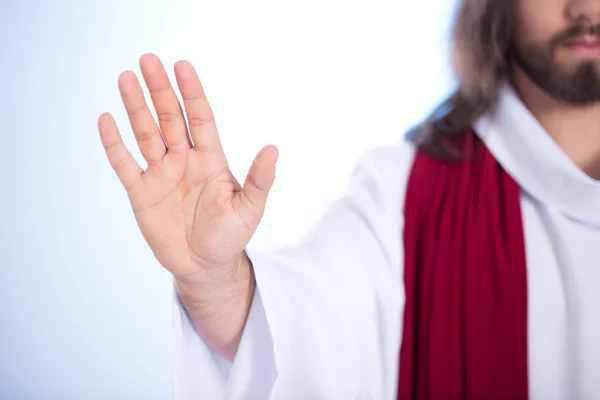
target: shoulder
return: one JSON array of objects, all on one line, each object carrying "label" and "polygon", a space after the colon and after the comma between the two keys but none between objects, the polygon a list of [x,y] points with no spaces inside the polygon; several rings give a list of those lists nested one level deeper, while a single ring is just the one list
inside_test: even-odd
[{"label": "shoulder", "polygon": [[[385,255],[392,274],[393,280],[401,281],[403,260],[402,235],[404,224],[404,205],[407,185],[417,151],[416,147],[413,142],[403,138],[395,143],[388,145],[374,147],[365,151],[359,159],[351,182],[351,186],[346,199],[353,209],[358,211],[374,236]],[[395,286],[389,290],[396,290]]]},{"label": "shoulder", "polygon": [[393,144],[376,146],[367,150],[361,155],[359,164],[365,164],[372,168],[382,172],[390,168],[394,170],[405,170],[410,169],[416,152],[415,144],[407,138],[403,137]]},{"label": "shoulder", "polygon": [[415,144],[408,139],[403,137],[395,143],[387,145],[376,146],[365,151],[359,159],[355,169],[353,183],[360,184],[366,181],[371,182],[372,188],[375,191],[387,194],[387,198],[397,203],[402,200],[417,150]]}]

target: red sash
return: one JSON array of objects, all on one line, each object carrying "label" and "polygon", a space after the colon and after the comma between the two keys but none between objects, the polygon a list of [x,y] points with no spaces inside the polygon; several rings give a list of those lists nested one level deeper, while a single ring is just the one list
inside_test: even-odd
[{"label": "red sash", "polygon": [[400,355],[398,400],[436,400],[453,399],[484,400],[499,399],[522,400],[528,398],[527,323],[527,291],[525,251],[520,204],[520,188],[504,170],[473,132],[467,132],[464,144],[467,151],[475,150],[473,158],[457,164],[432,158],[419,152],[416,156],[408,182],[405,203],[404,247],[405,251],[404,282],[406,297],[402,343]]}]

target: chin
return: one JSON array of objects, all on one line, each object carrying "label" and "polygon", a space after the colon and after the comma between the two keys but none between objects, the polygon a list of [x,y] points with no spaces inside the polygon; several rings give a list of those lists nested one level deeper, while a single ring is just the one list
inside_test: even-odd
[{"label": "chin", "polygon": [[554,64],[554,68],[561,76],[565,77],[574,76],[581,72],[585,69],[589,69],[591,65],[599,74],[600,72],[600,60],[593,60],[577,58],[574,58],[566,60],[557,60]]}]

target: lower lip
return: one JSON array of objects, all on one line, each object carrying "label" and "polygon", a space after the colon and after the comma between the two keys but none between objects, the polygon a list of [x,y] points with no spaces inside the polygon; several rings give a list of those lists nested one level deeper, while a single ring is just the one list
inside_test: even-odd
[{"label": "lower lip", "polygon": [[600,42],[589,43],[577,42],[570,43],[566,43],[565,46],[567,49],[580,56],[591,57],[600,57]]}]

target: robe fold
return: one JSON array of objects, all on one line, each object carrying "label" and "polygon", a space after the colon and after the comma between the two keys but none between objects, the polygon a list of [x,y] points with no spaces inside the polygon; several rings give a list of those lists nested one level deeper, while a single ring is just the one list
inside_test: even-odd
[{"label": "robe fold", "polygon": [[[409,141],[368,149],[358,162],[345,194],[328,206],[312,230],[296,244],[271,252],[246,249],[254,267],[257,287],[238,353],[232,363],[212,352],[194,330],[174,290],[173,303],[173,399],[380,400],[436,398],[467,399],[510,397],[537,400],[600,400],[600,182],[584,174],[556,144],[522,102],[509,83],[500,89],[497,105],[473,124],[473,130],[489,154],[476,164],[464,164],[449,182],[441,177],[414,187],[420,166],[431,161],[421,157]],[[421,200],[412,197],[419,192],[432,193]],[[426,260],[417,272],[415,261]]]},{"label": "robe fold", "polygon": [[404,287],[406,295],[400,364],[398,400],[474,399],[503,399],[526,400],[528,396],[527,377],[527,292],[525,247],[521,215],[519,186],[501,166],[473,132],[466,132],[461,139],[463,151],[471,156],[463,162],[448,162],[432,158],[420,153],[416,155],[408,182],[404,208]]}]

